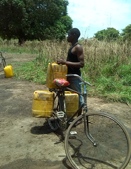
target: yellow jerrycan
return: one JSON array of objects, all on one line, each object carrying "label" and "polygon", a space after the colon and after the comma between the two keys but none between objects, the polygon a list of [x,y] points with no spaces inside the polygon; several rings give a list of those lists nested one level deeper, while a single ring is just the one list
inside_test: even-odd
[{"label": "yellow jerrycan", "polygon": [[78,109],[79,107],[79,95],[76,93],[71,92],[69,91],[65,91],[65,98],[66,108],[66,112],[68,117],[72,116]]},{"label": "yellow jerrycan", "polygon": [[63,79],[68,79],[66,78],[67,70],[67,66],[66,65],[58,64],[54,62],[55,63],[49,63],[48,66],[47,71],[46,86],[51,89],[52,88],[57,88],[57,87],[53,82],[53,80],[58,78]]},{"label": "yellow jerrycan", "polygon": [[52,115],[54,102],[53,100],[54,98],[54,93],[47,90],[36,90],[34,93],[33,97],[32,110],[32,114],[34,117],[38,117],[41,118],[39,117],[43,118],[41,117],[45,118],[50,117]]},{"label": "yellow jerrycan", "polygon": [[13,77],[14,73],[13,72],[13,67],[10,65],[8,65],[4,67],[4,69],[5,77],[8,78]]}]

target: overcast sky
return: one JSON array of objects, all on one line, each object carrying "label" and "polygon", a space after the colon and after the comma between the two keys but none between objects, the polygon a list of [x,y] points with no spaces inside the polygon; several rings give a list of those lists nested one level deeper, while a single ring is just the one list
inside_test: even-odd
[{"label": "overcast sky", "polygon": [[101,30],[106,29],[109,27],[112,27],[120,31],[121,32],[127,25],[131,24],[131,0],[68,0],[69,3],[68,8],[68,15],[72,18],[73,22],[73,27],[75,27],[79,28],[82,34],[81,37],[87,38],[93,37],[93,36],[96,32]]}]

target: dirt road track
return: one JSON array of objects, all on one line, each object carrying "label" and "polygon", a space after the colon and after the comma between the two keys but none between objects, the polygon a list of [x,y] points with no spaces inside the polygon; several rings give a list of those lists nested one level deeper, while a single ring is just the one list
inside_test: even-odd
[{"label": "dirt road track", "polygon": [[[57,144],[53,144],[59,140],[57,135],[52,132],[46,125],[43,125],[45,119],[37,119],[33,117],[31,113],[32,101],[33,92],[36,90],[41,89],[39,90],[45,89],[45,86],[36,84],[30,82],[17,80],[14,78],[5,79],[1,73],[0,78],[0,169],[70,169],[68,162],[65,158],[64,143]],[[88,98],[89,109],[93,110],[95,109],[113,113],[116,116],[125,124],[129,131],[131,136],[131,109],[130,105],[123,104],[119,103],[107,103],[100,99],[96,98]],[[127,169],[131,169],[131,161],[127,168]]]}]

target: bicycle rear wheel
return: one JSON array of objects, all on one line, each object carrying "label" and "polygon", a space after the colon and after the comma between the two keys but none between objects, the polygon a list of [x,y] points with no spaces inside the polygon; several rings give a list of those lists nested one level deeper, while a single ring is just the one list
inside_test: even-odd
[{"label": "bicycle rear wheel", "polygon": [[[74,169],[90,169],[88,168],[97,169],[124,169],[127,165],[130,159],[131,150],[130,145],[130,138],[128,133],[126,129],[123,124],[122,124],[116,119],[107,114],[103,113],[96,113],[92,114],[86,114],[86,120],[89,121],[84,123],[84,120],[83,115],[79,116],[69,127],[66,134],[65,141],[65,149],[67,157]],[[97,144],[96,146],[88,139],[87,134],[87,133],[91,135],[93,137]],[[78,126],[77,123],[81,121],[81,122]],[[86,129],[87,126],[87,131]]]}]

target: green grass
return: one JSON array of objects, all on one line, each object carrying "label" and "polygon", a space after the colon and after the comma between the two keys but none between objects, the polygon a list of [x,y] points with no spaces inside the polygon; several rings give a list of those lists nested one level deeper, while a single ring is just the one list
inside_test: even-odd
[{"label": "green grass", "polygon": [[128,65],[126,64],[119,65],[119,66],[108,63],[107,63],[103,65],[101,63],[101,68],[91,75],[89,76],[95,85],[95,90],[92,91],[92,94],[106,99],[106,100],[113,101],[118,101],[126,103],[131,103],[131,70],[130,61]]},{"label": "green grass", "polygon": [[[82,70],[82,74],[84,79],[88,81],[94,85],[93,87],[89,87],[89,95],[92,96],[104,98],[105,100],[112,101],[117,101],[125,103],[131,103],[131,58],[128,54],[130,52],[125,53],[125,51],[119,51],[123,48],[115,44],[111,50],[111,54],[108,45],[99,44],[97,51],[93,46],[88,46],[89,41],[87,44],[83,44],[85,51],[85,66]],[[47,67],[49,62],[54,62],[59,56],[66,57],[67,53],[68,46],[65,46],[66,43],[51,42],[47,41],[48,42],[27,42],[24,46],[16,47],[11,43],[11,45],[3,45],[1,49],[5,49],[8,52],[32,54],[34,52],[37,57],[32,61],[25,62],[23,63],[19,63],[15,64],[15,68],[14,70],[16,78],[36,82],[34,83],[46,84],[46,79]],[[125,47],[123,43],[124,49],[125,50]],[[118,48],[120,50],[115,50]],[[118,51],[118,53],[115,52]]]},{"label": "green grass", "polygon": [[33,81],[37,83],[40,83],[45,84],[45,74],[42,72],[46,71],[43,69],[45,68],[39,67],[39,70],[36,64],[34,63],[36,62],[31,61],[29,62],[27,62],[23,64],[19,64],[19,68],[18,66],[15,70],[14,69],[15,75],[18,79],[24,79],[29,81]]},{"label": "green grass", "polygon": [[9,40],[11,41],[6,40],[2,41],[4,40],[0,40],[0,51],[4,52],[13,53],[20,53],[18,54],[25,53],[34,54],[38,54],[39,48],[40,50],[42,46],[41,46],[39,41],[32,41],[27,43],[27,44],[20,46],[18,45],[18,41],[16,40]]},{"label": "green grass", "polygon": [[17,66],[14,71],[15,75],[18,79],[24,79],[30,81],[31,81],[42,84],[46,84],[46,74],[47,70],[48,62],[50,62],[47,58],[43,57],[42,58],[40,54],[37,58],[32,61],[17,64]]},{"label": "green grass", "polygon": [[[98,73],[97,69],[96,71],[92,70],[92,75],[89,73],[88,75],[87,71],[84,71],[87,69],[86,65],[83,71],[83,76],[86,80],[91,82],[94,86],[95,87],[90,87],[89,95],[104,98],[109,101],[119,101],[125,103],[131,103],[131,80],[130,65],[122,65],[117,68],[112,69],[114,68],[113,67],[109,65],[105,65],[105,67],[103,66],[104,67],[100,69]],[[36,58],[34,61],[28,62],[25,63],[20,65],[15,69],[15,73],[16,77],[20,79],[24,79],[38,83],[42,84],[46,84],[46,75],[48,62],[50,62],[47,58],[47,61],[44,55],[44,60],[39,59],[41,58]]]}]

